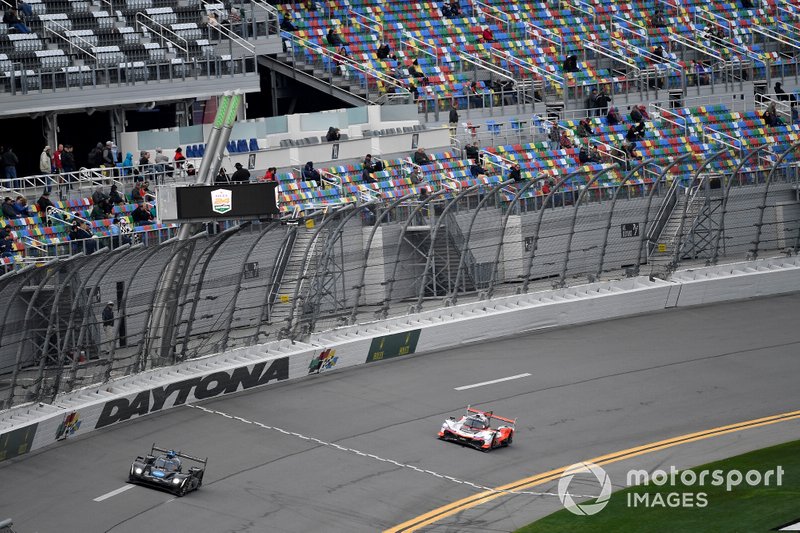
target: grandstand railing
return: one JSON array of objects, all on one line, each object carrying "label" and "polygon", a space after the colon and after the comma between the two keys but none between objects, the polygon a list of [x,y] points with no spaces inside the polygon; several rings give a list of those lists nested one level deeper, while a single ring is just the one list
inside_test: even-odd
[{"label": "grandstand railing", "polygon": [[137,12],[135,16],[135,22],[136,26],[144,35],[155,34],[163,45],[170,47],[174,47],[180,50],[188,59],[189,53],[189,45],[187,40],[169,28],[165,26],[143,12]]},{"label": "grandstand railing", "polygon": [[380,39],[384,39],[384,28],[383,23],[373,18],[358,12],[351,8],[347,9],[348,20],[351,26],[355,24],[368,30],[370,33],[378,35]]}]

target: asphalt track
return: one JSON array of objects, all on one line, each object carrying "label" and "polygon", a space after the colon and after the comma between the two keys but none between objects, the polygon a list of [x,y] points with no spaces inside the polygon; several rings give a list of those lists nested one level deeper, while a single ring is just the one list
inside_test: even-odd
[{"label": "asphalt track", "polygon": [[[475,485],[493,487],[596,456],[671,437],[798,409],[797,378],[800,369],[799,294],[681,310],[550,331],[431,354],[414,356],[328,373],[199,404],[205,409],[185,407],[94,432],[0,465],[0,518],[13,517],[18,532],[313,532],[356,532],[385,530],[443,505],[480,492]],[[98,502],[94,499],[124,486],[131,459],[155,442],[210,458],[203,488],[183,498],[138,486]],[[690,466],[774,443],[797,439],[800,423],[791,421],[697,442],[636,458],[619,467]],[[424,531],[508,531],[560,507],[555,496],[525,494],[504,496],[429,525]],[[434,438],[443,417],[459,414],[467,404],[519,419],[514,445],[485,454]],[[458,391],[454,388],[527,373],[531,376]],[[530,490],[553,491],[553,484]]]}]

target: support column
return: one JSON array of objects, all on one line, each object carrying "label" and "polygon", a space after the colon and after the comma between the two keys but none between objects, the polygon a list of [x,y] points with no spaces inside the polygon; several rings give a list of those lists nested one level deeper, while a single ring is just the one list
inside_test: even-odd
[{"label": "support column", "polygon": [[124,132],[127,124],[125,110],[121,107],[110,109],[109,116],[111,136],[111,140],[118,145],[121,143],[121,133]]},{"label": "support column", "polygon": [[278,116],[278,102],[277,91],[276,74],[274,70],[270,70],[269,76],[270,80],[271,96],[272,112],[272,116]]},{"label": "support column", "polygon": [[45,114],[43,119],[45,143],[51,147],[51,153],[54,153],[58,144],[58,128],[57,113],[53,112]]}]

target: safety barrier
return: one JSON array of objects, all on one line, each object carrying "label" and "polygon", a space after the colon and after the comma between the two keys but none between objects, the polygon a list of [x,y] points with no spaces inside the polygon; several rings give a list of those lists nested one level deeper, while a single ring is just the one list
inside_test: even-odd
[{"label": "safety barrier", "polygon": [[152,413],[257,387],[301,378],[311,374],[450,348],[533,331],[655,312],[665,309],[794,292],[800,287],[800,258],[795,256],[738,263],[676,272],[669,281],[639,277],[609,282],[595,283],[533,294],[524,294],[460,305],[372,323],[346,327],[312,335],[308,344],[284,340],[209,356],[166,368],[155,369],[63,395],[51,405],[38,403],[16,407],[0,414],[0,462],[59,441]]}]

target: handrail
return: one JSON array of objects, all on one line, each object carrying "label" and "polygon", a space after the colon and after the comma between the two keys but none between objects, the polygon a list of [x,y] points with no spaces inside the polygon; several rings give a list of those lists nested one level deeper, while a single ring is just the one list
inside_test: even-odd
[{"label": "handrail", "polygon": [[601,44],[595,42],[587,41],[585,45],[586,48],[600,55],[616,61],[633,70],[635,75],[641,75],[641,69],[634,61],[626,56],[619,54],[615,51]]},{"label": "handrail", "polygon": [[[381,22],[366,15],[358,12],[351,8],[348,8],[347,13],[348,16],[353,16],[362,18],[371,22],[376,25],[379,29],[379,35],[383,40],[384,32],[384,27]],[[352,19],[351,17],[350,21],[353,22],[370,30],[374,27],[372,26],[360,21],[358,18]]]},{"label": "handrail", "polygon": [[716,60],[722,62],[727,62],[727,60],[715,50],[706,46],[702,42],[701,40],[690,40],[679,34],[674,33],[670,33],[669,38],[671,42],[675,42],[685,47],[692,49]]},{"label": "handrail", "polygon": [[[161,40],[162,44],[166,41],[180,50],[188,56],[189,45],[187,40],[179,35],[169,28],[155,20],[148,15],[142,12],[137,12],[135,16],[135,22],[138,27],[157,34]],[[181,46],[172,40],[164,36],[163,31],[173,36],[178,40],[183,42],[185,46]],[[139,19],[145,19],[154,24],[159,31],[149,27],[147,24]]]},{"label": "handrail", "polygon": [[518,81],[514,77],[512,72],[500,66],[473,55],[466,52],[461,52],[459,55],[459,59],[498,76],[514,82]]},{"label": "handrail", "polygon": [[[654,110],[657,110],[660,119],[680,129],[683,129],[684,136],[689,136],[689,124],[685,117],[679,115],[666,108],[663,107],[657,103],[650,103],[649,107]],[[681,120],[683,124],[678,123],[677,120]],[[655,113],[651,113],[651,117],[655,115]]]},{"label": "handrail", "polygon": [[[553,31],[529,21],[525,21],[524,24],[527,39],[528,33],[537,35],[544,40],[557,47],[560,54],[565,55],[565,47],[562,34],[560,35]],[[558,41],[554,40],[558,38]]]},{"label": "handrail", "polygon": [[751,34],[751,45],[754,44],[755,39],[754,34],[758,33],[767,38],[771,39],[791,48],[793,48],[796,52],[800,52],[800,41],[797,40],[758,24],[754,24],[750,26]]},{"label": "handrail", "polygon": [[[789,15],[790,20],[793,19],[800,20],[800,12],[796,11],[796,9],[788,9],[779,5],[780,1],[776,1],[775,6],[776,10],[786,14]],[[789,5],[790,8],[793,7],[790,3]]]},{"label": "handrail", "polygon": [[657,65],[667,65],[673,70],[683,72],[683,67],[678,63],[669,58],[656,56],[655,54],[648,49],[644,50],[637,46],[626,41],[611,37],[610,42],[625,51],[634,53],[638,56]]},{"label": "handrail", "polygon": [[524,70],[535,73],[558,85],[563,87],[565,82],[565,78],[557,74],[551,72],[537,65],[515,56],[509,51],[502,52],[491,48],[489,51],[491,55],[500,59],[505,60]]},{"label": "handrail", "polygon": [[[267,29],[267,35],[278,34],[280,30],[280,15],[276,7],[260,0],[250,0],[250,5],[257,7],[268,14],[267,21],[268,24]],[[271,29],[275,31],[270,31]],[[268,23],[272,22],[272,24]]]},{"label": "handrail", "polygon": [[[436,63],[437,67],[440,65],[439,53],[439,49],[435,46],[427,42],[413,36],[409,31],[405,31],[401,38],[401,43],[404,47],[404,48],[409,46],[414,49],[419,51],[431,57],[433,57]],[[429,48],[433,49],[433,53],[416,45],[418,43]],[[410,40],[410,43],[405,40],[406,39]]]},{"label": "handrail", "polygon": [[235,43],[246,51],[251,54],[255,54],[255,45],[253,45],[228,28],[220,24],[217,24],[212,26],[207,26],[208,30],[213,31],[217,31],[220,35],[224,35],[228,39],[229,43]]},{"label": "handrail", "polygon": [[[400,92],[410,97],[411,93],[405,86],[403,82],[378,70],[364,68],[363,66],[353,60],[331,52],[325,48],[313,42],[295,35],[290,32],[281,32],[281,37],[299,45],[304,48],[328,58],[336,62],[345,62],[349,68],[361,73],[367,77],[371,77],[377,81],[390,85],[400,90]],[[373,103],[367,98],[358,96],[367,103]],[[294,44],[291,49],[294,51]]]},{"label": "handrail", "polygon": [[648,245],[648,256],[652,248],[660,236],[663,229],[666,225],[666,221],[663,219],[666,214],[667,210],[672,210],[677,200],[678,195],[678,191],[682,186],[682,179],[673,179],[669,189],[654,218],[654,223],[649,225],[645,238]]},{"label": "handrail", "polygon": [[[592,144],[602,146],[606,149],[601,152],[603,152],[615,161],[619,163],[621,168],[626,168],[627,161],[627,157],[624,152],[620,148],[616,147],[598,139],[588,138],[588,143],[591,147]],[[618,155],[622,152],[622,156]]]},{"label": "handrail", "polygon": [[[505,12],[495,6],[487,4],[478,0],[473,0],[472,5],[472,16],[476,17],[480,15],[491,18],[499,22],[503,25],[505,25],[505,29],[506,33],[510,33],[511,25],[511,18],[508,13]],[[492,11],[499,14],[500,16],[495,15],[491,13],[487,13],[487,11]]]},{"label": "handrail", "polygon": [[46,210],[46,213],[48,220],[54,220],[66,225],[70,224],[76,220],[83,222],[89,223],[89,220],[83,218],[71,212],[50,205]]},{"label": "handrail", "polygon": [[[712,126],[704,125],[702,127],[702,133],[705,141],[707,139],[720,144],[737,151],[743,154],[745,148],[741,140],[715,129]],[[716,135],[722,138],[718,138],[714,137],[715,134]]]},{"label": "handrail", "polygon": [[342,182],[342,178],[322,169],[318,169],[323,181],[327,184],[335,187],[341,191],[343,180]]},{"label": "handrail", "polygon": [[48,20],[44,27],[45,31],[49,32],[63,40],[72,48],[73,46],[96,61],[97,57],[93,53],[74,43],[72,40],[74,38],[84,42],[90,49],[95,47],[94,44],[77,35],[69,37],[60,34],[48,25],[52,24],[62,29],[62,31],[73,31],[65,26],[54,20]]},{"label": "handrail", "polygon": [[[644,40],[646,46],[649,46],[649,36],[647,32],[647,29],[640,26],[634,22],[618,15],[614,15],[611,22],[613,23],[620,32],[629,32],[639,38]],[[628,26],[632,26],[639,29],[639,31]]]},{"label": "handrail", "polygon": [[591,18],[592,22],[595,23],[597,22],[597,10],[592,6],[588,4],[582,0],[565,0],[565,4],[570,8],[574,8],[578,11]]}]

